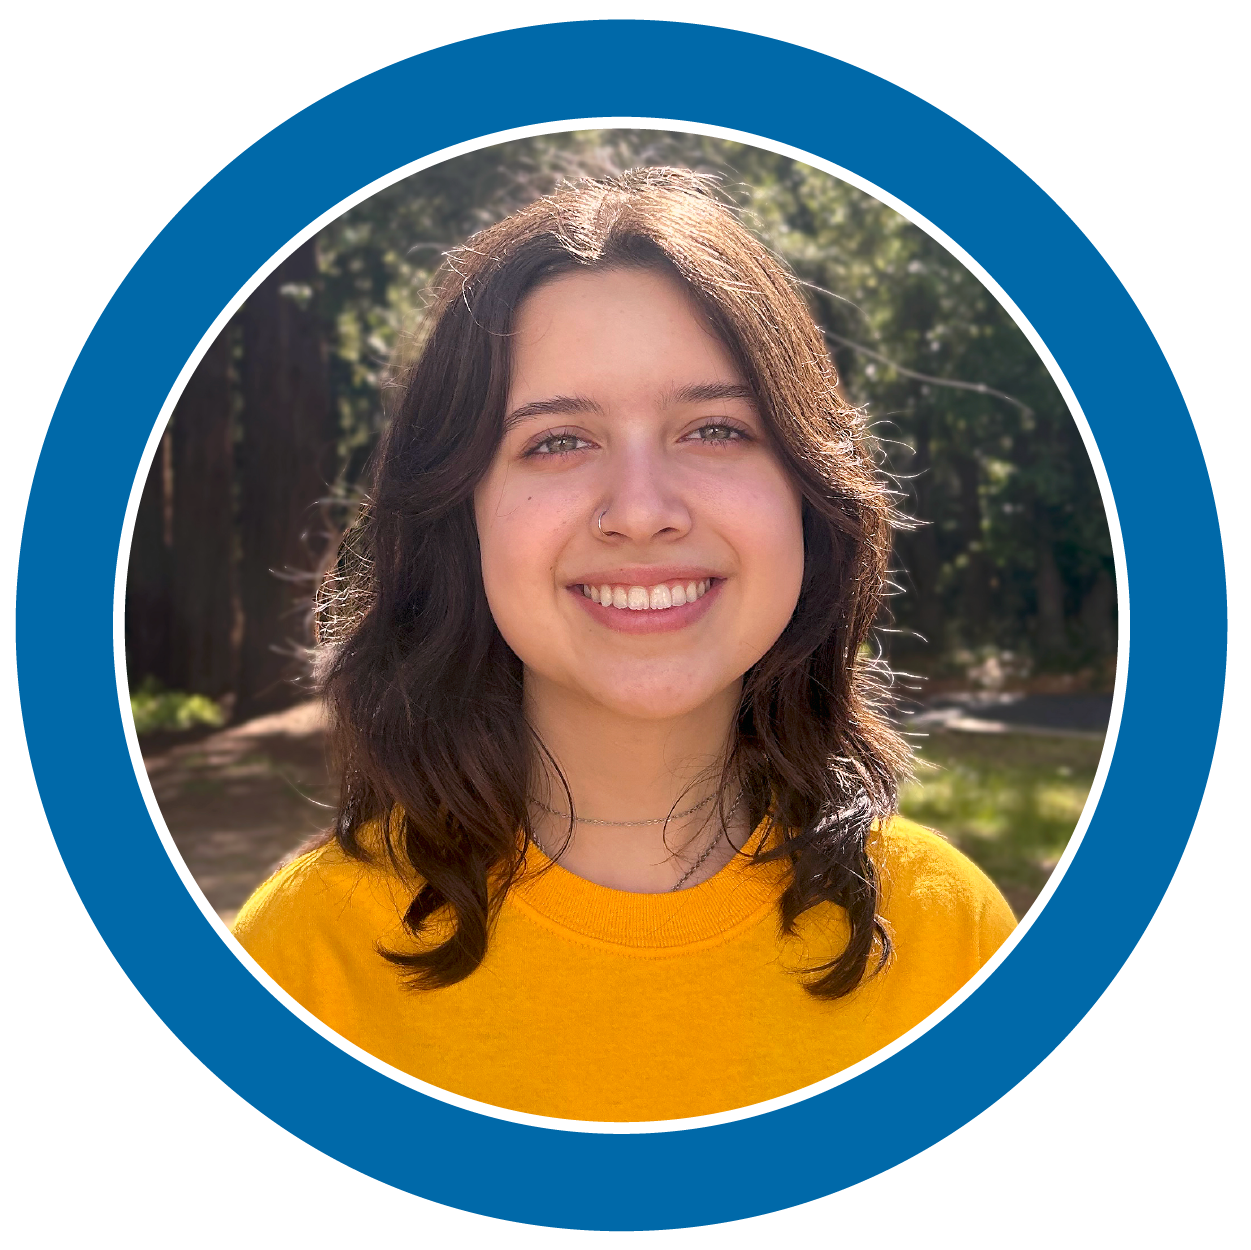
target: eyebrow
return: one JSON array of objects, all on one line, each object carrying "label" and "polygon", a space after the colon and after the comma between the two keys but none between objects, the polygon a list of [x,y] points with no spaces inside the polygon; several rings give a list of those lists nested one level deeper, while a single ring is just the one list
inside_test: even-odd
[{"label": "eyebrow", "polygon": [[740,383],[715,382],[694,384],[678,388],[667,395],[665,399],[666,406],[685,403],[711,402],[723,400],[740,399],[755,403],[756,395],[751,387]]},{"label": "eyebrow", "polygon": [[[513,410],[505,419],[505,432],[510,431],[523,422],[541,416],[566,416],[592,412],[603,415],[603,407],[589,397],[572,395],[552,397],[527,403]],[[665,395],[662,402],[667,407],[680,404],[738,399],[756,403],[756,397],[751,387],[736,383],[711,382],[686,385],[672,390]]]},{"label": "eyebrow", "polygon": [[602,414],[602,407],[589,397],[575,396],[557,396],[524,404],[515,409],[506,417],[504,425],[505,432],[510,431],[524,421],[541,416],[564,416],[590,412]]}]

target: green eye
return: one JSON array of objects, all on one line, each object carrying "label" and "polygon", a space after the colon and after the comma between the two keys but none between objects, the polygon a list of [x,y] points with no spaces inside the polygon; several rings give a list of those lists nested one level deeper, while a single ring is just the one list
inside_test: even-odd
[{"label": "green eye", "polygon": [[699,441],[710,443],[734,441],[743,437],[741,431],[729,425],[716,423],[701,427],[696,431]]},{"label": "green eye", "polygon": [[570,453],[579,449],[579,444],[583,441],[573,434],[561,434],[548,437],[534,447],[530,454],[545,455],[557,455]]}]

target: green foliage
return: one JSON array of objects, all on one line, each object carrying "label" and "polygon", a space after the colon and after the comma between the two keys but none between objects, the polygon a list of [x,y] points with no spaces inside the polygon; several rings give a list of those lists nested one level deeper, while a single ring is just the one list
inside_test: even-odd
[{"label": "green foliage", "polygon": [[397,348],[418,341],[425,289],[445,251],[569,177],[609,175],[639,165],[682,165],[718,175],[747,222],[798,274],[852,402],[864,407],[898,487],[902,509],[922,523],[898,538],[899,594],[892,603],[891,658],[936,673],[972,649],[1008,649],[1035,667],[1069,669],[1100,662],[1116,651],[1112,551],[1096,479],[1064,399],[1021,330],[975,276],[932,238],[894,210],[842,180],[778,154],[721,139],[660,131],[600,131],[529,137],[456,158],[399,182],[347,212],[318,236],[328,357],[339,413],[343,473],[337,488],[348,503],[362,491],[368,455],[382,429],[388,361]]},{"label": "green foliage", "polygon": [[923,739],[918,756],[917,778],[901,794],[901,810],[905,816],[942,832],[994,880],[1020,917],[1034,900],[1065,849],[1088,796],[1102,749],[1102,738],[942,733]]},{"label": "green foliage", "polygon": [[224,723],[224,715],[220,706],[207,696],[165,689],[157,679],[148,676],[131,695],[131,708],[137,732],[140,736],[159,731],[184,731],[200,725],[219,726]]},{"label": "green foliage", "polygon": [[[1095,619],[1088,605],[1112,607],[1104,588],[1112,573],[1111,547],[1097,485],[1076,427],[1060,392],[1022,332],[979,280],[939,244],[888,206],[815,169],[744,147],[737,164],[754,191],[749,203],[761,233],[808,284],[814,312],[825,329],[844,387],[854,402],[865,407],[903,494],[904,510],[925,522],[897,542],[904,594],[894,604],[895,623],[904,631],[894,647],[897,656],[925,654],[918,634],[941,656],[984,644],[1033,653],[1038,661],[1071,666],[1110,649],[1111,622]],[[1047,560],[1054,560],[1057,578],[1048,578]]]}]

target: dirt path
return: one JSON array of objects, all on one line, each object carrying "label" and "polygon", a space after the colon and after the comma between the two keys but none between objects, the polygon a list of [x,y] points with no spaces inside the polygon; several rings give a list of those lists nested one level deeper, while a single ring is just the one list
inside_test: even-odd
[{"label": "dirt path", "polygon": [[317,703],[310,703],[190,740],[169,735],[143,741],[144,758],[158,803],[182,856],[213,907],[228,923],[247,896],[280,859],[330,822],[336,787],[330,782],[325,761],[321,712]]},{"label": "dirt path", "polygon": [[[914,708],[905,727],[939,735],[921,754],[944,759],[947,780],[910,797],[916,818],[942,828],[996,879],[1020,914],[1032,903],[1072,830],[1093,774],[1110,698],[944,695]],[[337,793],[325,763],[323,721],[318,703],[312,702],[217,732],[154,737],[143,741],[144,756],[155,793],[180,853],[212,905],[228,923],[251,892],[283,857],[330,823]],[[1050,759],[1067,737],[1091,757]],[[1044,775],[1048,760],[1057,776]]]}]

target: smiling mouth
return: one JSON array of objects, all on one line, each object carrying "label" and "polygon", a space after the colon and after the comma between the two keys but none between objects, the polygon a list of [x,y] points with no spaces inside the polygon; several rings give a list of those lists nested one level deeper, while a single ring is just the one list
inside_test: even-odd
[{"label": "smiling mouth", "polygon": [[660,611],[692,603],[706,594],[716,579],[705,578],[697,581],[661,583],[653,586],[610,584],[599,585],[581,584],[581,593],[587,598],[606,607],[632,611]]}]

